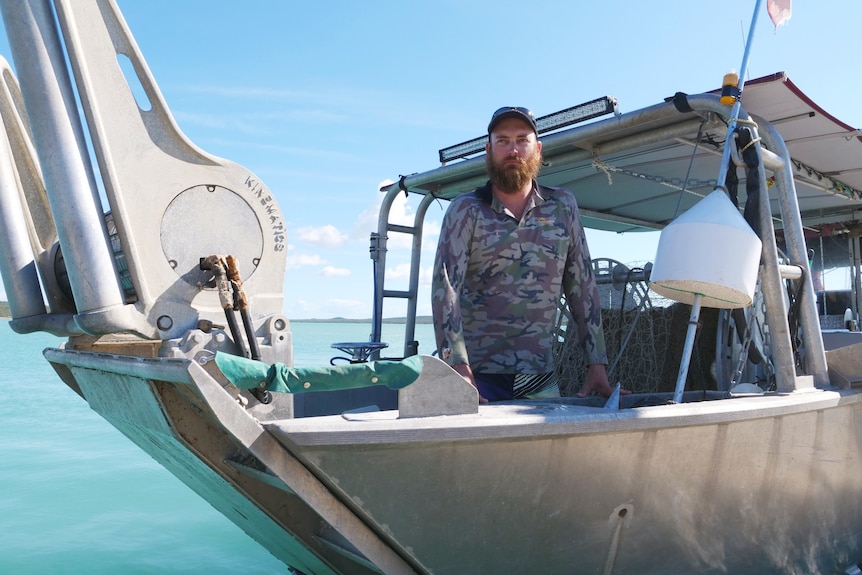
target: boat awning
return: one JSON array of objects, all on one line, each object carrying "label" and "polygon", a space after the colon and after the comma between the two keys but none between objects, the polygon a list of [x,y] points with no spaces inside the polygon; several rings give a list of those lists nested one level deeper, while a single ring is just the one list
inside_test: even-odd
[{"label": "boat awning", "polygon": [[[619,232],[659,229],[715,189],[727,124],[718,114],[683,111],[686,97],[670,98],[664,103],[630,113],[599,119],[541,135],[546,164],[539,177],[541,184],[566,187],[575,192],[586,227]],[[741,105],[754,120],[768,120],[782,135],[793,159],[797,194],[804,227],[841,223],[846,224],[862,218],[862,133],[835,118],[814,103],[782,72],[746,82]],[[486,181],[483,154],[406,177],[384,189],[397,189],[449,199]],[[745,173],[739,168],[739,199],[745,201]],[[773,200],[775,214],[779,206]]]}]

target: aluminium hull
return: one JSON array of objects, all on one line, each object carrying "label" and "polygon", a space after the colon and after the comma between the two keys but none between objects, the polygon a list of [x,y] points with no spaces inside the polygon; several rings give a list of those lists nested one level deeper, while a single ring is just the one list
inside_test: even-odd
[{"label": "aluminium hull", "polygon": [[838,573],[862,557],[862,396],[857,392],[809,391],[786,396],[755,397],[611,411],[559,403],[498,405],[480,408],[479,414],[414,421],[392,419],[391,412],[325,420],[293,420],[268,424],[268,428],[363,516],[383,530],[414,561],[436,574],[477,573]]},{"label": "aluminium hull", "polygon": [[[272,419],[237,402],[230,386],[189,360],[152,359],[47,349],[46,355],[63,379],[86,398],[92,407],[284,562],[306,573],[601,573],[839,573],[862,557],[862,393],[855,390],[798,392],[605,411],[588,400],[516,402],[481,407],[476,414],[399,419],[394,411],[294,419]],[[628,396],[625,405],[653,397]]]}]

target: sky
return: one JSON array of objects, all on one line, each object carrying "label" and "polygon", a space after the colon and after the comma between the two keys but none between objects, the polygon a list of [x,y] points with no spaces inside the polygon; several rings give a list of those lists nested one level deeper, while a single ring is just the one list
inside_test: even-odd
[{"label": "sky", "polygon": [[[118,0],[119,6],[182,133],[208,153],[237,162],[251,171],[275,194],[287,224],[288,259],[284,290],[284,313],[290,318],[371,317],[373,288],[368,234],[376,230],[382,183],[439,166],[437,150],[484,134],[491,112],[503,105],[527,106],[539,117],[605,95],[617,97],[622,113],[655,104],[676,92],[699,93],[718,88],[725,72],[739,70],[755,4],[755,0],[620,0],[616,2],[444,0],[407,2],[403,0],[306,2],[279,0]],[[784,71],[803,92],[836,118],[854,127],[862,126],[859,96],[862,91],[857,42],[862,6],[858,0],[795,0],[791,20],[776,30],[767,16],[765,0],[757,16],[747,79]],[[640,264],[653,260],[659,234],[616,234],[588,231],[591,255]],[[430,314],[430,271],[445,202],[430,207],[426,219],[418,314]],[[405,289],[409,251],[393,241],[388,256],[387,289]],[[394,211],[401,223],[410,223],[418,200],[406,201],[400,196]],[[0,53],[11,60],[5,30],[0,30]],[[403,304],[386,306],[384,316],[404,315]]]}]

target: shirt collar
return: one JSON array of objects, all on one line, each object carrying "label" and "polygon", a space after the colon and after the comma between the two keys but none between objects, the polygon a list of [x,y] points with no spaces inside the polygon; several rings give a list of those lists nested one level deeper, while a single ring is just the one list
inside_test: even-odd
[{"label": "shirt collar", "polygon": [[[485,185],[477,190],[479,196],[489,202],[492,209],[499,213],[503,213],[505,209],[503,205],[494,197],[491,191],[491,184],[489,180]],[[542,195],[541,188],[535,180],[532,181],[532,190],[525,209],[524,214],[528,213],[531,209],[543,203],[546,198]]]}]

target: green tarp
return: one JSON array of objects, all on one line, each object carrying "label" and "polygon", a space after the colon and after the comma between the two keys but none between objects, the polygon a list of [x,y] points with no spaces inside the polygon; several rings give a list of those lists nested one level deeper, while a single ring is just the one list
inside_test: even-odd
[{"label": "green tarp", "polygon": [[422,356],[416,355],[399,361],[385,360],[351,364],[341,366],[304,368],[288,367],[281,363],[270,365],[263,362],[229,354],[217,352],[215,358],[216,363],[224,375],[236,386],[243,389],[265,389],[269,391],[289,393],[299,393],[359,388],[377,385],[384,385],[391,389],[400,389],[414,382],[421,372],[423,364]]}]

